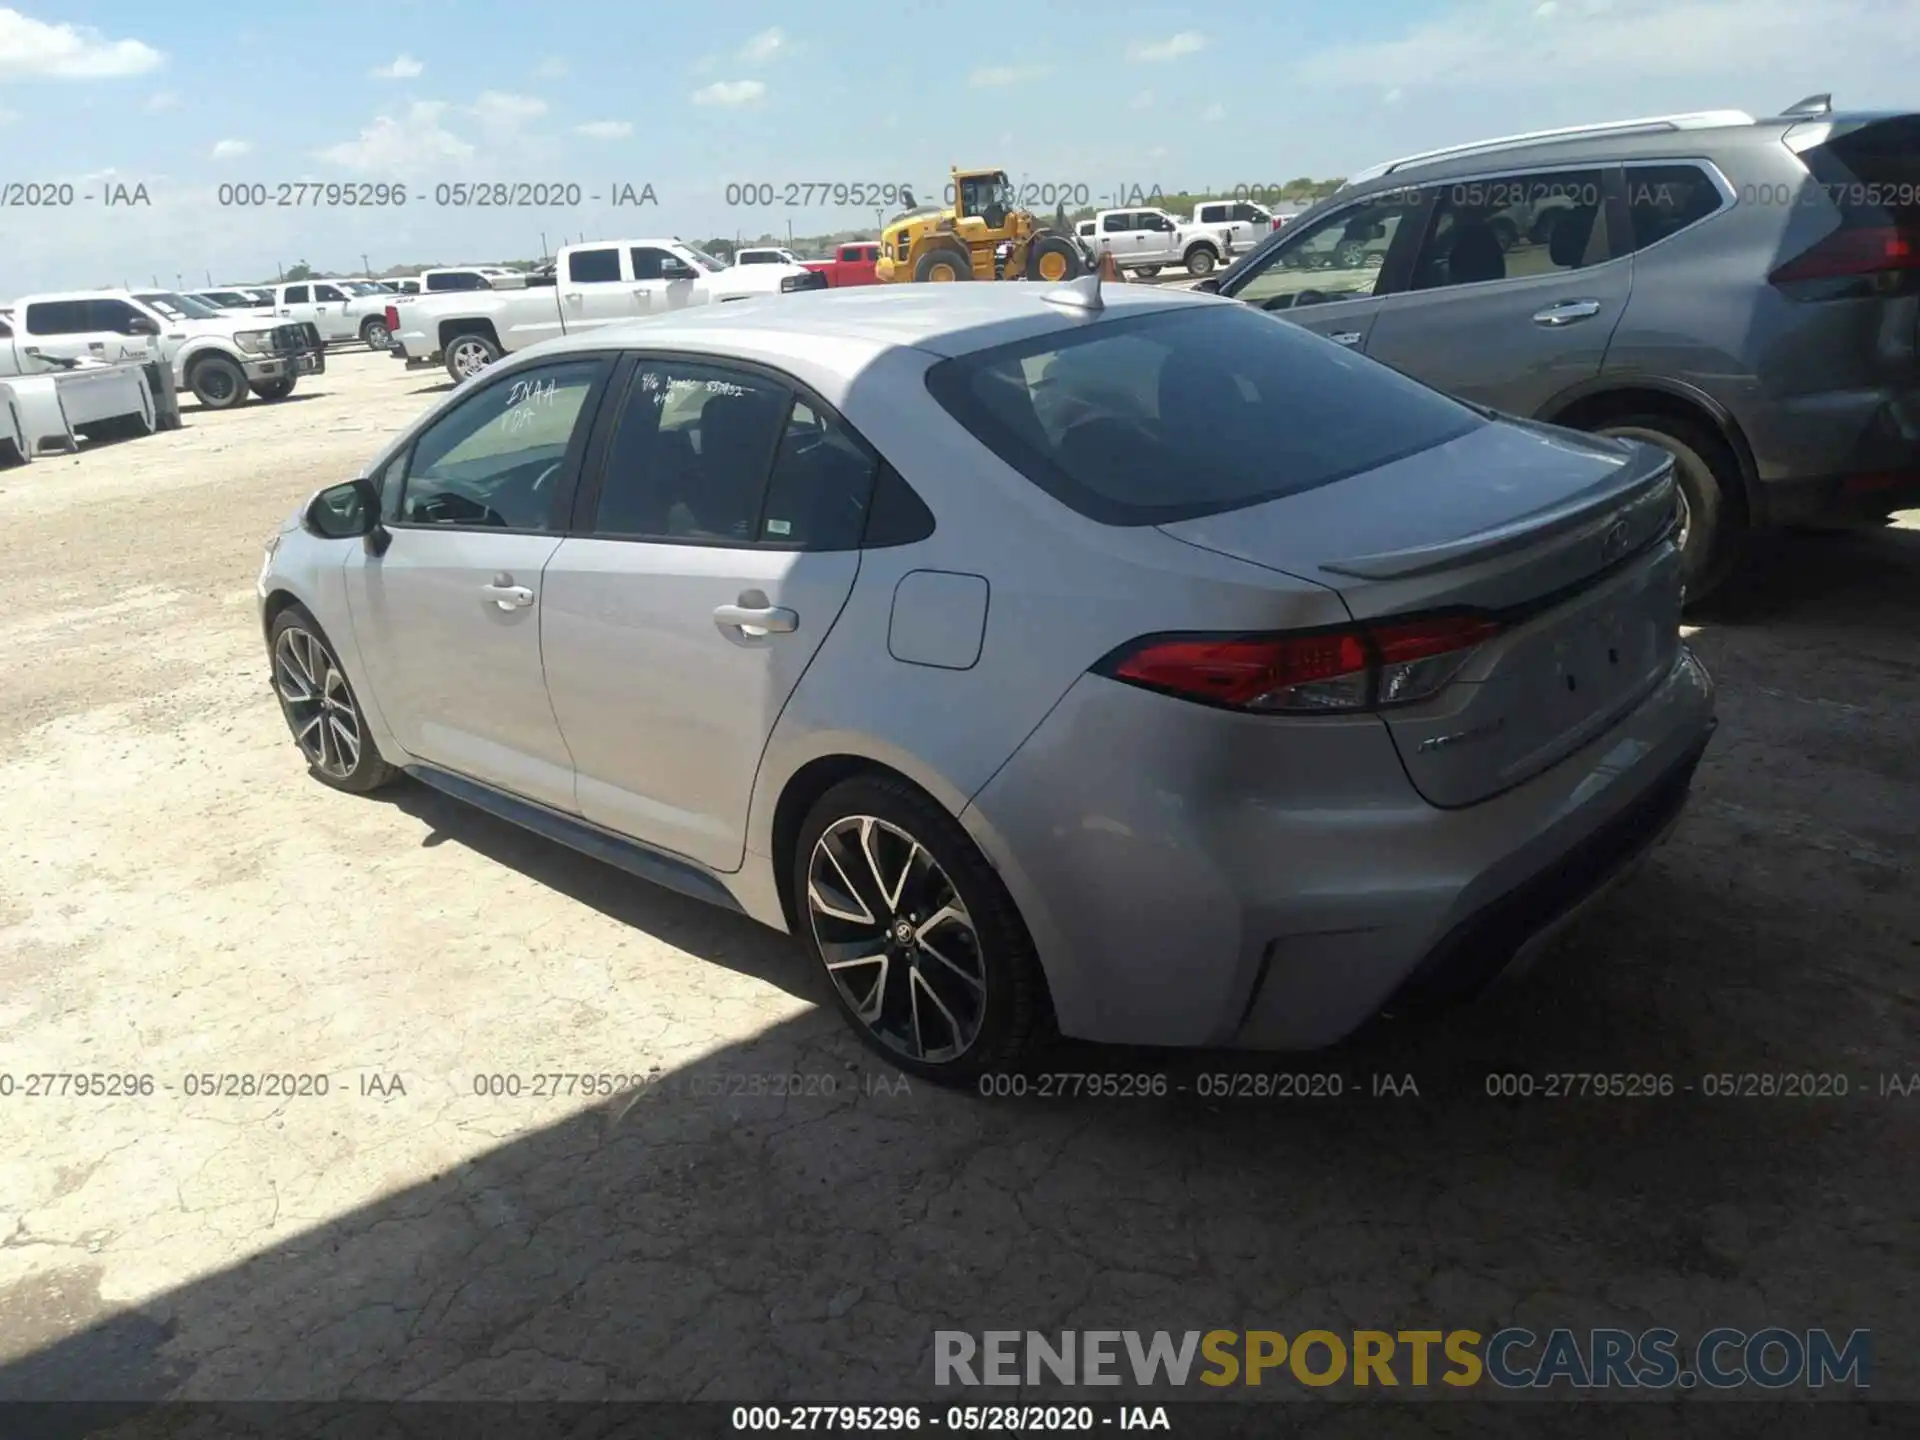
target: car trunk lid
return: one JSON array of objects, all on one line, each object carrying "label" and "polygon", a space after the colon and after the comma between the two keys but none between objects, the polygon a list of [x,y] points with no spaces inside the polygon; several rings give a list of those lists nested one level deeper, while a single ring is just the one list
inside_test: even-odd
[{"label": "car trunk lid", "polygon": [[1679,644],[1679,556],[1673,533],[1676,499],[1671,458],[1659,450],[1518,421],[1503,421],[1351,477],[1247,508],[1161,525],[1162,532],[1190,544],[1326,585],[1338,592],[1358,622],[1467,611],[1498,619],[1503,628],[1474,651],[1453,682],[1426,701],[1381,711],[1413,783],[1429,802],[1450,808],[1478,803],[1536,775],[1607,728],[1646,694],[1673,665]]}]

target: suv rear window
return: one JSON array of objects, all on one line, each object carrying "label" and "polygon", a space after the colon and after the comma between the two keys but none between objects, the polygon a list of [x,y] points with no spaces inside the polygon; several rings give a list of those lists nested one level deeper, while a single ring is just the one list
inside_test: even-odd
[{"label": "suv rear window", "polygon": [[1082,326],[944,361],[928,371],[927,386],[940,405],[1003,460],[1058,501],[1101,523],[1123,526],[1158,524],[1240,508],[1331,483],[1453,440],[1486,423],[1476,412],[1391,369],[1345,352],[1301,328],[1250,307],[1209,305]]},{"label": "suv rear window", "polygon": [[1841,134],[1808,152],[1803,158],[1836,207],[1850,224],[1871,226],[1893,223],[1908,227],[1920,221],[1920,114],[1868,123]]}]

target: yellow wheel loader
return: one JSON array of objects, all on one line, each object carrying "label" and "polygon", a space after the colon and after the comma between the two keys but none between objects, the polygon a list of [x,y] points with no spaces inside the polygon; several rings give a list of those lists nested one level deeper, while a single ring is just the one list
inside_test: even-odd
[{"label": "yellow wheel loader", "polygon": [[876,279],[883,283],[939,283],[969,280],[1010,280],[1069,281],[1090,273],[1098,264],[1058,211],[1051,226],[1014,204],[1015,192],[1004,170],[954,170],[952,174],[952,207],[913,207],[910,193],[907,210],[883,229]]}]

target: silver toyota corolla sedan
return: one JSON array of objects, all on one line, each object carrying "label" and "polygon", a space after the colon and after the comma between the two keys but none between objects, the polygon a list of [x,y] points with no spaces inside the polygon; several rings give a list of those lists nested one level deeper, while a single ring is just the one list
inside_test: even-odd
[{"label": "silver toyota corolla sedan", "polygon": [[1048,1033],[1137,1044],[1309,1049],[1339,1039],[1376,1012],[1474,994],[1645,853],[1677,819],[1714,723],[1712,683],[1681,638],[1675,485],[1663,452],[1476,411],[1297,327],[1231,301],[1087,281],[1071,284],[872,287],[698,309],[583,331],[518,353],[461,386],[383,450],[359,479],[321,491],[271,539],[257,589],[275,693],[314,777],[355,792],[407,775],[629,871],[798,936],[861,1037],[911,1073],[955,1083],[1022,1062]]}]

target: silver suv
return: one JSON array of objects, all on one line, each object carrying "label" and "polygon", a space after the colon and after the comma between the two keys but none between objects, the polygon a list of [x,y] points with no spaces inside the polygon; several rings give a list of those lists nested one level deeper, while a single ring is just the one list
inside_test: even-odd
[{"label": "silver suv", "polygon": [[1654,442],[1675,454],[1688,506],[1685,548],[1689,601],[1704,597],[1732,574],[1753,531],[1771,526],[1869,524],[1920,501],[1920,114],[1838,114],[1823,94],[1768,120],[1724,110],[1529,134],[1431,152],[1370,168],[1203,287],[1263,307],[1477,405],[1575,428]]}]

